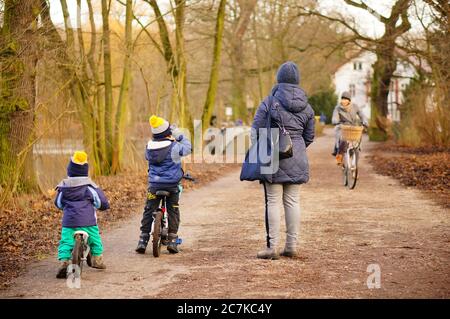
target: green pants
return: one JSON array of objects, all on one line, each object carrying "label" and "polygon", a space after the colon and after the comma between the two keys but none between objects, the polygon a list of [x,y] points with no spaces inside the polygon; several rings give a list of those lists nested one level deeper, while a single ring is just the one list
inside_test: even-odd
[{"label": "green pants", "polygon": [[93,256],[97,256],[103,254],[103,247],[99,230],[98,225],[92,226],[72,228],[62,227],[61,238],[58,249],[58,260],[70,260],[71,256],[72,250],[75,244],[74,235],[75,231],[84,231],[89,234],[88,243],[89,247],[90,245],[90,250]]}]

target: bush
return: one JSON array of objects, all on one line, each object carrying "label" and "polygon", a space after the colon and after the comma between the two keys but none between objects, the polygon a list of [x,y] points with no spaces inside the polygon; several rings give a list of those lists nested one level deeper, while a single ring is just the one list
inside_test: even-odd
[{"label": "bush", "polygon": [[312,95],[308,100],[310,104],[313,108],[316,115],[320,115],[323,113],[326,117],[326,124],[330,124],[332,116],[333,110],[337,103],[337,97],[333,89],[331,87],[329,90],[323,91],[318,92]]},{"label": "bush", "polygon": [[323,132],[325,125],[320,122],[320,116],[315,116],[315,136],[318,137],[323,135]]},{"label": "bush", "polygon": [[423,146],[431,146],[448,147],[450,144],[450,120],[448,114],[448,107],[442,93],[437,88],[430,85],[425,81],[421,79],[414,79],[407,88],[404,93],[405,99],[401,107],[402,117],[398,130],[397,137],[397,141],[401,144],[414,147]]}]

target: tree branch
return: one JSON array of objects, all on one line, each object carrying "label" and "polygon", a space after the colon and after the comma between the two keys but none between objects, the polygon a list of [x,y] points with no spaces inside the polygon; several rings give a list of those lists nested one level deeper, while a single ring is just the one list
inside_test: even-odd
[{"label": "tree branch", "polygon": [[307,16],[311,15],[316,16],[321,18],[332,22],[336,22],[342,25],[349,30],[354,34],[361,40],[368,42],[373,42],[377,41],[373,39],[365,36],[360,33],[355,27],[350,25],[344,18],[331,17],[323,14],[317,11],[314,11],[302,6],[298,6],[296,7],[304,11],[306,13],[299,13],[299,15]]},{"label": "tree branch", "polygon": [[361,3],[358,3],[352,0],[344,0],[347,4],[355,7],[363,9],[369,12],[381,22],[383,23],[387,23],[388,19],[379,13],[375,10],[370,7],[365,3],[362,0]]}]

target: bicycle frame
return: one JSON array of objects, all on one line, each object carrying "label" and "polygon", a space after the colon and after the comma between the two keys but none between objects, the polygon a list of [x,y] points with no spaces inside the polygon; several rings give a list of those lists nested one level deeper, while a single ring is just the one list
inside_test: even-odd
[{"label": "bicycle frame", "polygon": [[81,258],[81,263],[82,263],[87,260],[87,257],[90,251],[90,247],[88,243],[89,234],[87,232],[83,231],[75,231],[74,236],[75,240],[76,239],[77,235],[81,235],[81,244],[83,248],[83,255]]},{"label": "bicycle frame", "polygon": [[[82,272],[84,262],[86,261],[90,251],[90,247],[88,243],[89,234],[87,232],[79,230],[74,232],[73,236],[75,243],[74,247],[72,250],[72,260],[71,258],[72,263],[68,265],[67,270],[67,280],[75,287],[80,288],[80,280]],[[76,246],[77,248],[76,242],[79,241],[83,252],[81,257],[79,257],[79,260],[75,261],[73,256],[75,252]]]},{"label": "bicycle frame", "polygon": [[162,231],[161,236],[164,240],[165,239],[168,237],[168,217],[166,201],[167,201],[166,197],[163,197],[162,201],[161,210],[163,214],[162,217]]}]

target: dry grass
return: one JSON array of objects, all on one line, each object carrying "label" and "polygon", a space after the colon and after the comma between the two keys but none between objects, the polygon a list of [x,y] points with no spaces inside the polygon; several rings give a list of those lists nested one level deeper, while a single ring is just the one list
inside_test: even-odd
[{"label": "dry grass", "polygon": [[450,149],[441,147],[416,147],[398,146],[394,144],[384,144],[379,146],[375,155],[371,157],[371,161],[376,171],[381,174],[391,176],[399,180],[403,185],[411,187],[416,187],[424,191],[446,208],[450,208]]}]

